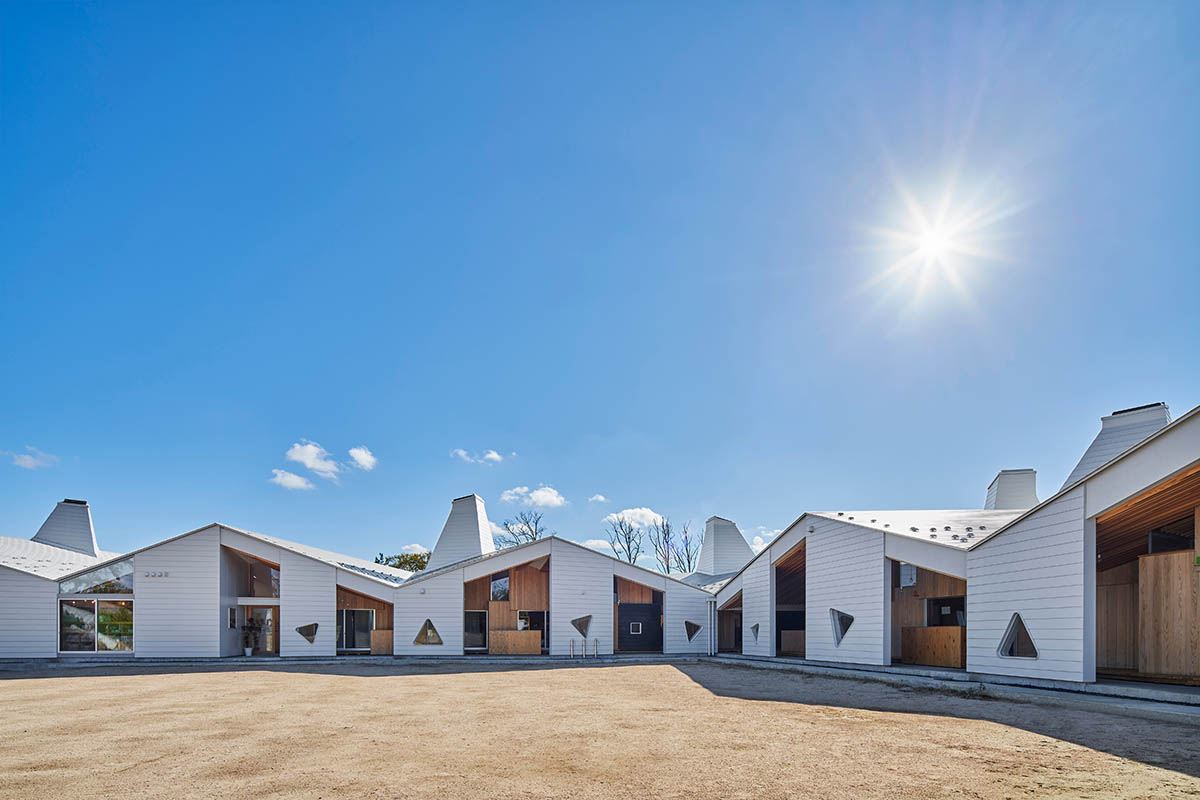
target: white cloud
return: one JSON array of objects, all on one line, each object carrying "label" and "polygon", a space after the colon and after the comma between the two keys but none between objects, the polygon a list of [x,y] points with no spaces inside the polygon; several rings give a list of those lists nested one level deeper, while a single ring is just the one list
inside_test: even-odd
[{"label": "white cloud", "polygon": [[772,539],[782,532],[782,529],[770,529],[760,525],[755,529],[759,533],[752,537],[751,546],[752,550],[756,553],[760,552]]},{"label": "white cloud", "polygon": [[490,529],[493,536],[507,535],[506,529],[501,526],[490,520],[489,521]]},{"label": "white cloud", "polygon": [[606,503],[610,501],[602,494],[598,493],[588,498],[588,502]]},{"label": "white cloud", "polygon": [[501,497],[502,502],[512,503],[520,501],[528,497],[530,490],[529,486],[519,486],[503,491]]},{"label": "white cloud", "polygon": [[519,502],[525,505],[542,508],[556,508],[567,504],[567,500],[554,488],[543,484],[539,488],[531,490],[529,486],[516,486],[501,493],[501,500],[508,503],[515,503]]},{"label": "white cloud", "polygon": [[60,460],[57,456],[43,452],[35,447],[27,445],[24,453],[3,453],[7,455],[11,455],[13,464],[24,469],[33,470],[56,465]]},{"label": "white cloud", "polygon": [[487,449],[480,455],[474,455],[462,448],[455,448],[450,453],[451,458],[457,458],[466,463],[492,465],[501,463],[505,458],[494,449]]},{"label": "white cloud", "polygon": [[565,505],[568,501],[558,491],[549,486],[543,486],[532,491],[526,500],[526,504],[538,507],[549,508],[556,508]]},{"label": "white cloud", "polygon": [[601,550],[612,551],[612,546],[607,540],[599,539],[589,539],[579,544],[592,549]]},{"label": "white cloud", "polygon": [[287,489],[294,490],[312,490],[314,486],[311,481],[304,477],[285,470],[277,469],[272,469],[273,477],[268,480]]},{"label": "white cloud", "polygon": [[362,445],[357,447],[352,447],[348,452],[353,461],[355,466],[366,471],[373,470],[379,461],[373,454],[367,446]]},{"label": "white cloud", "polygon": [[319,476],[336,482],[340,467],[320,444],[307,440],[301,440],[303,443],[294,443],[285,456],[288,460],[300,463]]},{"label": "white cloud", "polygon": [[624,519],[633,525],[638,528],[645,528],[657,522],[661,521],[663,517],[649,508],[643,507],[626,509],[619,512],[611,513],[603,518],[603,522],[612,522],[620,519]]},{"label": "white cloud", "polygon": [[430,552],[429,549],[418,543],[411,544],[408,544],[401,547],[401,551],[405,553],[412,553],[417,554]]}]

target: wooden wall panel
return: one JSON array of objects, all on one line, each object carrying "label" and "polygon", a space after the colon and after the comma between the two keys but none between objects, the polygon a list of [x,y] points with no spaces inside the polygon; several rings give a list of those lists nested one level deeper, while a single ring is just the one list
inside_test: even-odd
[{"label": "wooden wall panel", "polygon": [[1158,675],[1200,675],[1200,570],[1195,565],[1196,550],[1188,550],[1159,554],[1144,555],[1139,558],[1139,632],[1140,648],[1138,666],[1140,672]]},{"label": "wooden wall panel", "polygon": [[1138,566],[1135,561],[1115,568],[1098,572],[1096,592],[1097,656],[1097,667],[1101,669],[1137,669],[1139,645],[1138,622],[1140,600],[1138,582]]},{"label": "wooden wall panel", "polygon": [[485,576],[478,579],[464,583],[464,610],[488,610],[490,598],[490,576]]},{"label": "wooden wall panel", "polygon": [[718,611],[718,652],[735,652],[735,629],[740,617],[741,611]]},{"label": "wooden wall panel", "polygon": [[375,609],[375,629],[384,630],[391,630],[393,626],[393,604],[345,588],[341,586],[336,586],[336,609]]},{"label": "wooden wall panel", "polygon": [[966,668],[966,628],[957,626],[932,626],[930,627],[910,627],[903,630],[903,663],[956,668]]},{"label": "wooden wall panel", "polygon": [[539,570],[527,564],[513,568],[510,572],[510,600],[516,610],[549,610],[549,570]]},{"label": "wooden wall panel", "polygon": [[535,630],[499,630],[489,635],[489,654],[529,654],[536,655],[541,654],[541,631]]},{"label": "wooden wall panel", "polygon": [[490,601],[488,605],[488,619],[489,631],[510,630],[517,630],[517,611],[509,601]]},{"label": "wooden wall panel", "polygon": [[623,578],[617,577],[617,594],[618,602],[623,603],[649,603],[653,602],[653,588],[645,586]]}]

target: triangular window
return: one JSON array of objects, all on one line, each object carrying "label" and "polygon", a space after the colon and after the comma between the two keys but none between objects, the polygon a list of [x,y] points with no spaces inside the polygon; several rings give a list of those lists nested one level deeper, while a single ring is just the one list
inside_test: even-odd
[{"label": "triangular window", "polygon": [[590,627],[591,615],[587,615],[571,620],[571,623],[582,636],[586,639]]},{"label": "triangular window", "polygon": [[132,559],[127,559],[60,582],[59,587],[59,594],[132,594],[134,590],[133,585],[134,568]]},{"label": "triangular window", "polygon": [[685,621],[685,628],[688,641],[692,641],[702,628],[702,626],[696,623],[689,621]]},{"label": "triangular window", "polygon": [[1036,659],[1038,655],[1037,650],[1029,633],[1019,614],[1014,613],[1004,634],[997,652],[1000,657],[1013,658],[1027,658]]},{"label": "triangular window", "polygon": [[758,641],[759,631],[760,624],[756,623],[751,626],[751,631],[756,643]]},{"label": "triangular window", "polygon": [[830,608],[830,615],[835,646],[840,646],[841,642],[853,623],[854,617],[851,615],[836,609]]},{"label": "triangular window", "polygon": [[414,644],[419,645],[442,645],[443,641],[430,619],[426,619],[416,638],[414,640]]}]

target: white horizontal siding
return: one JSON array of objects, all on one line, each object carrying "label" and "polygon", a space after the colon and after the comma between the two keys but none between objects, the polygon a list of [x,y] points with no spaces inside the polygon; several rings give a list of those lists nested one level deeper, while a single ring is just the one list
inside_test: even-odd
[{"label": "white horizontal siding", "polygon": [[521,565],[540,558],[551,555],[551,541],[547,539],[520,548],[501,551],[490,557],[464,566],[462,570],[463,581],[467,582]]},{"label": "white horizontal siding", "polygon": [[[864,529],[850,524],[817,518],[813,520],[814,531],[807,534],[806,561],[806,657],[813,660],[880,665],[890,663],[890,654],[885,648],[885,640],[890,640],[890,622],[887,618],[886,593],[889,585],[883,533]],[[831,608],[850,614],[855,619],[839,645],[835,645],[830,615]]]},{"label": "white horizontal siding", "polygon": [[[190,534],[144,550],[134,556],[134,644],[136,657],[216,657],[221,655],[221,627],[224,623],[220,602],[220,539],[217,525]],[[147,573],[166,572],[166,577],[147,577]]]},{"label": "white horizontal siding", "polygon": [[[464,587],[464,573],[462,569],[455,569],[412,585],[399,587],[395,592],[394,625],[394,652],[398,655],[463,655]],[[431,621],[442,641],[443,645],[417,645],[414,641],[427,618]]]},{"label": "white horizontal siding", "polygon": [[[967,634],[967,669],[976,672],[1076,682],[1085,680],[1085,593],[1084,566],[1085,546],[1084,491],[1081,486],[968,553]],[[1015,659],[998,657],[997,650],[1013,614],[1019,613],[1037,648],[1038,659]]]},{"label": "white horizontal siding", "polygon": [[[333,656],[336,651],[336,568],[286,550],[280,550],[280,616],[278,638],[281,657],[307,656]],[[315,640],[311,643],[296,631],[296,628],[316,622],[318,626]]]},{"label": "white horizontal siding", "polygon": [[[774,656],[774,642],[773,625],[774,617],[773,566],[768,555],[754,560],[742,573],[743,610],[742,615],[742,645],[744,654],[766,656]],[[753,626],[759,625],[757,638],[753,632]]]},{"label": "white horizontal siding", "polygon": [[583,639],[571,623],[573,619],[591,614],[587,644],[589,654],[598,641],[599,654],[613,654],[613,577],[614,561],[608,557],[565,542],[554,540],[550,565],[550,651],[552,655],[569,655],[573,641],[576,655],[580,655]]},{"label": "white horizontal siding", "polygon": [[[664,623],[664,653],[693,653],[706,654],[709,649],[710,632],[709,605],[714,598],[705,592],[689,589],[668,581],[664,595],[664,607],[663,611]],[[685,621],[690,621],[700,625],[701,629],[690,642],[687,637]]]},{"label": "white horizontal siding", "polygon": [[6,610],[0,617],[0,658],[51,658],[56,656],[58,621],[57,604],[58,586],[57,582],[0,566],[0,607]]}]

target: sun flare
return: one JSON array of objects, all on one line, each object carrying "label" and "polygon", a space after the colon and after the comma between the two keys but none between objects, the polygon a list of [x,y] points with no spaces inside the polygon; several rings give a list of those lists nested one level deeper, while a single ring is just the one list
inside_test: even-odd
[{"label": "sun flare", "polygon": [[885,266],[871,277],[863,288],[883,289],[887,297],[897,293],[910,296],[910,310],[916,310],[933,292],[947,292],[968,306],[975,306],[972,290],[983,280],[987,262],[1005,259],[1001,243],[1004,235],[1002,222],[1019,211],[1020,207],[1003,201],[982,188],[964,196],[955,191],[955,181],[951,180],[940,190],[923,199],[913,190],[899,181],[895,183],[900,202],[895,212],[895,227],[877,227],[869,229],[874,241],[871,249],[884,254]]}]

